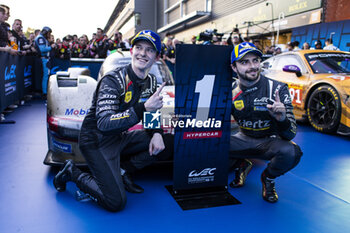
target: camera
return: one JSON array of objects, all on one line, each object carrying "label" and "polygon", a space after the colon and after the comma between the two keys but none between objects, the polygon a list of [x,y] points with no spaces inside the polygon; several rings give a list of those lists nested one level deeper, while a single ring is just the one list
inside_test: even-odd
[{"label": "camera", "polygon": [[213,40],[214,35],[217,38],[214,40],[218,41],[221,41],[224,34],[225,33],[219,33],[218,34],[217,29],[211,30],[213,29],[208,29],[199,34],[199,38],[198,41],[204,41],[203,45],[204,44],[210,44]]}]

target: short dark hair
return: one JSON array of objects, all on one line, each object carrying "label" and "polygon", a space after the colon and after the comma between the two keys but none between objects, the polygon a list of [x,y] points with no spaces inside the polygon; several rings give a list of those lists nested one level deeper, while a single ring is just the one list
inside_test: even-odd
[{"label": "short dark hair", "polygon": [[2,8],[6,11],[5,12],[10,10],[10,7],[6,6],[8,5],[0,4],[0,8]]},{"label": "short dark hair", "polygon": [[332,39],[330,38],[329,38],[325,41],[331,44],[333,43]]},{"label": "short dark hair", "polygon": [[97,28],[97,32],[98,31],[100,30],[102,33],[104,32],[103,29],[99,28]]},{"label": "short dark hair", "polygon": [[1,12],[5,14],[6,13],[6,9],[1,6],[0,7],[0,12]]}]

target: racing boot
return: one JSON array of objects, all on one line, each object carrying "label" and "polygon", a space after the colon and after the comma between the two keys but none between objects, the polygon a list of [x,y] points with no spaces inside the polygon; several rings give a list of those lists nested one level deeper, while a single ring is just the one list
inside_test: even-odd
[{"label": "racing boot", "polygon": [[143,193],[144,191],[144,189],[140,186],[134,183],[132,178],[129,173],[128,173],[123,169],[121,169],[122,179],[124,184],[125,190],[131,193]]},{"label": "racing boot", "polygon": [[262,188],[262,196],[265,201],[272,203],[274,203],[278,201],[278,196],[275,189],[275,179],[268,178],[265,173],[265,171],[264,171],[261,176]]},{"label": "racing boot", "polygon": [[244,185],[246,178],[248,174],[252,168],[253,165],[252,162],[246,159],[244,159],[235,170],[235,177],[234,179],[230,184],[231,187],[234,188],[242,187]]},{"label": "racing boot", "polygon": [[54,178],[53,181],[53,183],[57,191],[62,192],[66,190],[66,184],[68,181],[72,181],[73,171],[74,168],[75,170],[75,165],[73,161],[71,160],[66,160],[63,166],[63,169],[60,170]]}]

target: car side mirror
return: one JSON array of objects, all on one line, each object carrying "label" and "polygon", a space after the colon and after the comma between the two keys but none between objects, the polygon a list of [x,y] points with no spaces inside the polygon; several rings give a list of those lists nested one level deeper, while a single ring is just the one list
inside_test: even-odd
[{"label": "car side mirror", "polygon": [[268,63],[270,62],[264,62],[262,65],[262,69],[268,69],[270,64]]},{"label": "car side mirror", "polygon": [[301,77],[302,76],[301,71],[299,67],[295,65],[287,65],[283,67],[283,71],[286,72],[295,73],[297,77]]}]

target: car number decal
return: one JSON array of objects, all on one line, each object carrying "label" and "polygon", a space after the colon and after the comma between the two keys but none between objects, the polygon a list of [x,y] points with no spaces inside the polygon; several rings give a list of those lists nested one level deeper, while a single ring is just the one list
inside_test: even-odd
[{"label": "car number decal", "polygon": [[289,86],[289,90],[291,97],[293,105],[294,104],[298,104],[299,106],[302,102],[302,87],[293,85],[291,85]]}]

